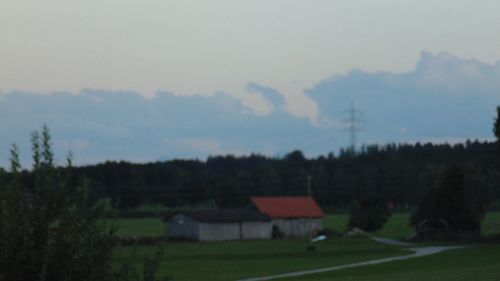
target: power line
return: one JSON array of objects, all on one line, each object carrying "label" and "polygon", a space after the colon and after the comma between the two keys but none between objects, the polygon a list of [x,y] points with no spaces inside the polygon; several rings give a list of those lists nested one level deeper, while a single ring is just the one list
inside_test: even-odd
[{"label": "power line", "polygon": [[342,121],[344,122],[346,128],[342,130],[344,130],[349,131],[350,141],[350,150],[353,154],[354,153],[356,152],[357,132],[363,130],[362,125],[364,125],[364,122],[361,117],[362,116],[362,112],[354,107],[354,104],[351,100],[350,108],[343,112],[347,112],[350,116]]}]

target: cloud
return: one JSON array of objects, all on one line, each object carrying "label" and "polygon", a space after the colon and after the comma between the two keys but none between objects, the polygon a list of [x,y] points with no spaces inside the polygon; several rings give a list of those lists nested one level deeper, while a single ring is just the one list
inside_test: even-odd
[{"label": "cloud", "polygon": [[[29,166],[30,153],[29,134],[46,122],[52,131],[55,153],[62,159],[69,149],[74,152],[75,163],[84,164],[107,160],[150,161],[175,158],[203,158],[216,154],[235,154],[264,153],[268,155],[282,155],[294,149],[300,149],[310,156],[331,152],[349,144],[349,135],[345,130],[346,124],[343,120],[350,117],[347,111],[351,102],[363,113],[359,117],[365,121],[364,130],[358,133],[359,143],[405,142],[476,139],[490,139],[492,120],[496,105],[500,104],[500,63],[490,65],[474,60],[465,60],[446,53],[435,55],[424,51],[414,70],[406,73],[368,72],[354,70],[344,75],[336,75],[308,87],[304,96],[298,86],[291,92],[254,82],[248,82],[243,90],[254,96],[255,101],[244,100],[233,92],[217,92],[212,95],[179,95],[169,92],[160,92],[148,98],[135,91],[112,91],[85,89],[79,92],[61,92],[41,95],[33,92],[11,91],[0,95],[0,164],[6,166],[10,144],[15,141],[21,148],[23,165]],[[249,105],[259,100],[268,106],[265,112],[257,112]],[[293,93],[305,99],[297,98],[291,103]]]},{"label": "cloud", "polygon": [[421,138],[487,138],[491,136],[491,124],[495,108],[500,102],[500,64],[488,65],[475,60],[461,59],[448,53],[443,53],[436,55],[424,51],[414,71],[399,74],[384,72],[368,73],[357,69],[344,75],[337,75],[318,83],[307,91],[308,96],[317,102],[323,124],[330,123],[341,124],[343,119],[350,118],[347,111],[352,101],[363,114],[363,119],[366,123],[365,130],[359,134],[361,140],[369,143],[378,142],[417,140]]},{"label": "cloud", "polygon": [[429,52],[422,52],[420,60],[415,70],[414,75],[415,82],[421,87],[444,89],[451,91],[460,92],[464,90],[472,89],[476,90],[479,88],[496,88],[500,87],[500,82],[498,79],[499,70],[498,65],[490,65],[484,64],[474,59],[464,60],[446,52],[435,55]]},{"label": "cloud", "polygon": [[243,147],[236,147],[239,145],[231,144],[221,144],[221,142],[213,139],[195,138],[188,138],[186,139],[165,139],[163,142],[166,148],[173,148],[178,151],[182,151],[182,154],[187,155],[192,158],[205,158],[209,156],[220,155],[246,155],[251,153],[251,151],[247,150]]},{"label": "cloud", "polygon": [[163,92],[151,98],[147,98],[135,92],[129,91],[114,92],[86,89],[77,94],[69,93],[56,93],[49,95],[42,95],[26,92],[10,92],[1,96],[0,109],[0,134],[7,137],[0,139],[0,161],[6,165],[10,143],[15,142],[21,146],[24,166],[29,166],[30,156],[29,133],[40,128],[43,123],[48,124],[52,132],[56,154],[63,158],[69,149],[75,153],[75,163],[84,164],[100,159],[151,160],[177,158],[203,158],[210,155],[222,153],[244,154],[264,151],[272,154],[292,149],[294,142],[293,136],[297,132],[310,130],[310,124],[306,119],[296,118],[284,111],[272,112],[264,116],[256,114],[239,100],[228,94],[220,92],[212,96],[179,96]]},{"label": "cloud", "polygon": [[88,148],[90,144],[87,140],[83,139],[76,139],[72,140],[61,140],[59,141],[58,146],[60,146],[68,150],[75,151],[84,150]]},{"label": "cloud", "polygon": [[284,109],[285,103],[286,102],[284,96],[277,91],[277,90],[270,87],[251,82],[249,83],[248,83],[246,87],[247,91],[260,93],[272,104],[275,109]]}]

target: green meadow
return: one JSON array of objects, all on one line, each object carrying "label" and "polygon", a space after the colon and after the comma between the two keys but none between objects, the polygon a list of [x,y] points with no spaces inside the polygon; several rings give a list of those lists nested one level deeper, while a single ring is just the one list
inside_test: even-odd
[{"label": "green meadow", "polygon": [[303,281],[307,280],[314,281],[400,281],[419,281],[423,280],[430,281],[496,281],[500,280],[500,244],[490,244],[486,245],[471,245],[467,248],[454,250],[430,256],[400,261],[396,261],[378,265],[348,269],[332,272],[311,275],[294,278],[282,279],[292,281]]},{"label": "green meadow", "polygon": [[137,219],[116,219],[111,221],[112,224],[116,226],[117,230],[116,235],[124,237],[150,237],[161,236],[166,234],[166,225],[161,218],[141,218]]},{"label": "green meadow", "polygon": [[[125,246],[116,248],[114,252],[114,263],[131,262],[140,268],[140,262],[145,255],[153,255],[160,247],[164,253],[160,261],[159,274],[170,275],[177,281],[203,281],[232,280],[333,266],[393,256],[410,254],[409,251],[398,247],[376,243],[365,237],[334,237],[325,241],[319,242],[314,252],[306,251],[307,243],[306,239],[295,239],[276,241],[271,240],[261,241],[201,242],[167,242],[149,246]],[[283,280],[423,280],[500,280],[500,244],[481,244],[442,253],[436,255],[378,265],[305,276],[298,278],[288,278]],[[119,219],[114,221],[120,236],[160,236],[165,234],[166,226],[159,217],[145,219]],[[413,233],[413,228],[408,225],[408,214],[399,213],[392,216],[383,229],[373,235],[377,236],[398,239],[404,239]],[[500,233],[500,212],[488,213],[483,222],[483,233],[488,234]],[[346,214],[328,215],[324,226],[340,232],[345,231],[348,218]]]},{"label": "green meadow", "polygon": [[164,252],[160,265],[160,274],[170,275],[177,281],[188,281],[235,280],[243,278],[262,276],[306,269],[310,269],[345,264],[391,256],[404,255],[410,252],[395,247],[376,243],[364,237],[353,237],[349,238],[338,238],[318,243],[315,252],[305,251],[308,243],[305,239],[282,240],[278,241],[270,240],[235,242],[172,242],[162,243],[158,246],[131,246],[116,248],[114,260],[118,262],[132,262],[139,266],[139,262],[144,255],[151,255],[161,246]]}]

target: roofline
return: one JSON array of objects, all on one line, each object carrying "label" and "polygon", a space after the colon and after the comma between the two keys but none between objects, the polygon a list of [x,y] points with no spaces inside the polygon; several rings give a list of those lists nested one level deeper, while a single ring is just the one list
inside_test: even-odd
[{"label": "roofline", "polygon": [[275,219],[309,219],[307,218],[314,219],[322,219],[326,217],[326,215],[322,216],[311,216],[295,217],[284,217],[278,216],[274,217],[269,215],[272,220]]},{"label": "roofline", "polygon": [[251,201],[257,208],[261,212],[265,212],[261,210],[258,206],[257,201],[259,201],[259,199],[269,200],[290,199],[304,199],[311,200],[314,205],[318,208],[321,214],[319,217],[316,213],[316,215],[306,215],[298,217],[286,216],[274,216],[271,214],[267,213],[268,216],[272,219],[305,219],[309,218],[314,219],[314,218],[323,219],[326,217],[326,214],[316,201],[313,196],[253,196],[249,198],[251,199]]},{"label": "roofline", "polygon": [[314,200],[314,197],[312,196],[251,196],[250,199],[265,198],[275,199],[276,198],[310,198]]}]

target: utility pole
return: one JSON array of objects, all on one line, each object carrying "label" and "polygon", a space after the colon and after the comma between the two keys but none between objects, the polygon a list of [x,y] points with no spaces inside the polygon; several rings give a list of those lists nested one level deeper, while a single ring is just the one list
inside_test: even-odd
[{"label": "utility pole", "polygon": [[350,107],[347,111],[349,116],[348,118],[343,120],[346,126],[345,130],[349,131],[350,139],[350,150],[353,154],[356,152],[357,132],[362,130],[361,125],[362,124],[364,123],[360,116],[362,112],[354,107],[354,103],[351,101]]},{"label": "utility pole", "polygon": [[309,173],[307,176],[307,193],[308,197],[311,197],[311,187],[312,177]]},{"label": "utility pole", "polygon": [[308,251],[313,251],[315,250],[315,246],[313,245],[312,238],[312,222],[311,224],[312,219],[311,214],[312,210],[311,201],[311,195],[312,191],[311,189],[312,177],[309,173],[307,176],[307,198],[308,202],[307,206],[308,222],[307,220],[308,230],[308,245],[306,249]]},{"label": "utility pole", "polygon": [[312,191],[311,189],[312,177],[309,173],[307,176],[307,193],[308,199],[307,197],[308,203],[308,211],[307,209],[308,217],[309,239],[311,239],[311,238],[312,232],[311,234],[312,229],[311,224],[312,226],[311,220],[312,222],[311,214],[312,210],[311,201]]}]

